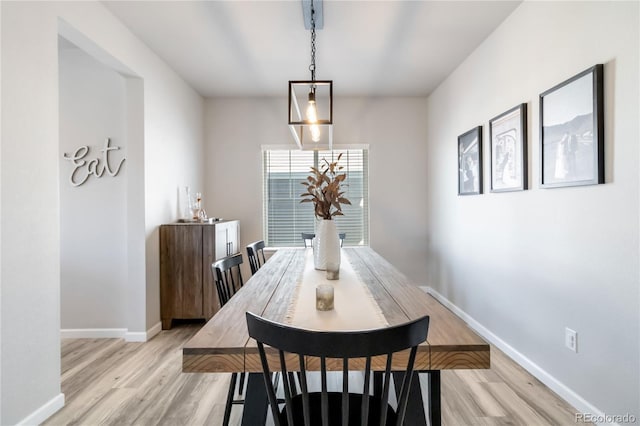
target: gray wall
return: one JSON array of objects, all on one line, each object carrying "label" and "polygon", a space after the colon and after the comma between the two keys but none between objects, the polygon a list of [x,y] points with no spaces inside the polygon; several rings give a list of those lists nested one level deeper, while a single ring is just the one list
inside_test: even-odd
[{"label": "gray wall", "polygon": [[2,375],[0,385],[2,413],[0,424],[39,423],[61,406],[64,400],[60,387],[60,184],[58,83],[58,33],[62,34],[105,64],[125,74],[140,78],[135,82],[127,81],[127,105],[135,105],[134,110],[128,109],[128,133],[142,141],[128,150],[127,217],[127,238],[129,262],[127,269],[127,329],[143,339],[148,330],[159,322],[158,244],[157,229],[159,224],[177,219],[178,186],[202,184],[203,100],[163,62],[133,35],[98,2],[0,2],[2,39],[1,60],[2,125],[0,142],[1,202],[1,327],[2,345],[0,349]]},{"label": "gray wall", "polygon": [[[639,419],[639,248],[638,205],[639,29],[638,2],[525,2],[428,98],[427,177],[429,285],[529,361],[557,381],[555,387],[567,396],[573,393],[575,405],[583,398],[586,404],[608,414],[632,413]],[[552,189],[539,189],[539,94],[596,63],[605,63],[605,133],[606,185]],[[478,196],[457,197],[457,136],[477,125],[483,125],[485,141],[485,191],[489,192],[488,120],[523,101],[529,103],[530,191],[511,193],[489,193]],[[564,327],[578,331],[578,354],[564,347]]]},{"label": "gray wall", "polygon": [[[96,158],[100,159],[99,170],[105,166],[101,152],[106,137],[111,139],[111,146],[121,149],[109,151],[109,167],[114,171],[127,156],[126,111],[126,81],[124,77],[99,62],[80,49],[67,47],[60,49],[59,79],[60,153],[61,277],[61,329],[127,328],[127,218],[126,213],[127,177],[127,160],[123,163],[117,176],[110,176],[107,170],[100,178],[89,176],[84,184],[75,187],[71,184],[70,177],[76,166],[70,161],[63,158],[63,154],[72,155],[80,146],[89,146],[89,152],[83,160],[88,162]],[[81,167],[76,174],[76,183],[87,175],[87,167]]]},{"label": "gray wall", "polygon": [[[426,268],[424,257],[427,247],[425,186],[426,128],[423,119],[426,115],[425,98],[339,98],[334,99],[334,144],[369,144],[370,245],[418,284],[425,284]],[[205,207],[208,215],[241,220],[241,245],[263,238],[262,207],[262,168],[261,145],[284,145],[292,149],[297,149],[286,123],[287,98],[215,98],[206,101],[206,170]]]}]

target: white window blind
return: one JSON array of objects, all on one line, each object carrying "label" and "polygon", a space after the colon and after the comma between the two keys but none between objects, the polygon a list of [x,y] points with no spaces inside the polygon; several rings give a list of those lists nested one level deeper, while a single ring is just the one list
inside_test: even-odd
[{"label": "white window blind", "polygon": [[344,216],[335,216],[338,232],[347,234],[343,245],[369,245],[368,181],[368,151],[364,149],[335,149],[331,151],[307,151],[265,148],[263,150],[263,217],[265,234],[264,239],[268,247],[288,247],[303,246],[301,233],[316,232],[316,221],[313,210],[313,203],[300,203],[302,193],[307,189],[300,183],[306,180],[311,166],[320,167],[325,159],[331,164],[341,152],[343,154],[339,164],[347,175],[343,185],[343,191],[352,204],[342,206]]}]

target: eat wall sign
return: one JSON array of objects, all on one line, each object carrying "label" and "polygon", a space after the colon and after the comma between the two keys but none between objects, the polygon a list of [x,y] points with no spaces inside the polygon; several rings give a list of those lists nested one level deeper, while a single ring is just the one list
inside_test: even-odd
[{"label": "eat wall sign", "polygon": [[71,162],[73,167],[70,177],[70,182],[72,186],[79,186],[85,183],[92,175],[99,179],[106,173],[110,176],[117,176],[126,158],[123,158],[119,161],[114,169],[111,163],[112,158],[110,156],[111,152],[120,149],[120,147],[110,145],[111,141],[110,138],[106,138],[103,148],[99,150],[98,156],[90,160],[86,159],[90,151],[88,146],[82,146],[76,149],[72,155],[64,153],[63,158]]}]

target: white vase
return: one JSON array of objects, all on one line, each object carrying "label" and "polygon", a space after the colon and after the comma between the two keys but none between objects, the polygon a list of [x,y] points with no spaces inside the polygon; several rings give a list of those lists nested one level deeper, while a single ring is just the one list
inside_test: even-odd
[{"label": "white vase", "polygon": [[339,268],[340,262],[340,243],[335,221],[323,219],[318,223],[318,227],[314,244],[314,263],[315,269],[322,270],[326,270],[328,264],[335,268]]}]

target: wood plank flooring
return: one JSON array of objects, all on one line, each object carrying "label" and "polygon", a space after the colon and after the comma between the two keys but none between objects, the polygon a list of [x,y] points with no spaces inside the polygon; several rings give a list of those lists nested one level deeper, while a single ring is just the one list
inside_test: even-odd
[{"label": "wood plank flooring", "polygon": [[[184,324],[162,332],[147,343],[127,343],[120,339],[62,339],[62,390],[66,399],[65,406],[46,421],[44,425],[214,425],[221,425],[230,374],[219,373],[181,373],[182,346],[203,324]],[[486,370],[442,371],[442,423],[446,426],[479,425],[574,425],[575,410],[540,382],[498,350],[491,347],[492,369]],[[239,425],[242,407],[237,405],[232,410],[231,425]],[[426,383],[421,383],[426,394]]]}]

